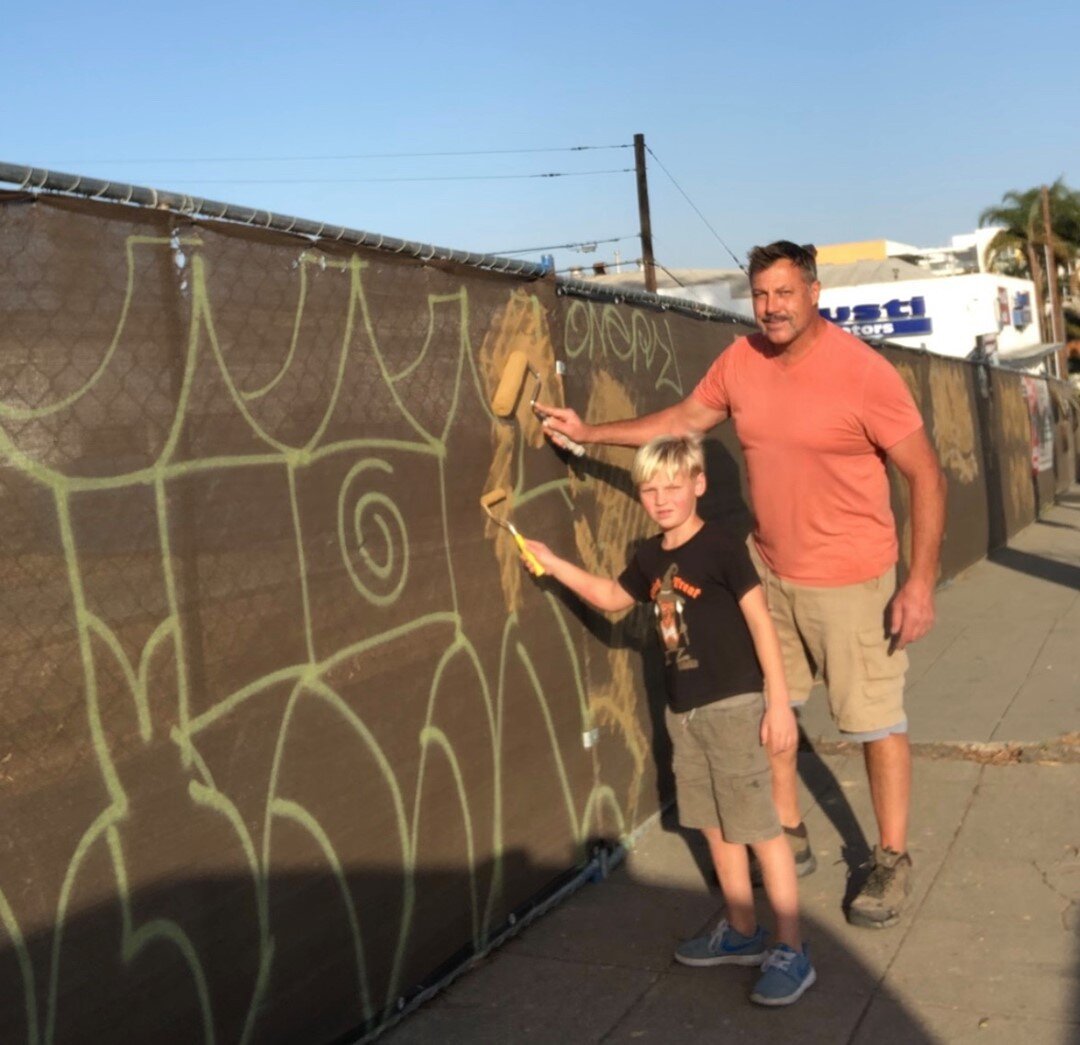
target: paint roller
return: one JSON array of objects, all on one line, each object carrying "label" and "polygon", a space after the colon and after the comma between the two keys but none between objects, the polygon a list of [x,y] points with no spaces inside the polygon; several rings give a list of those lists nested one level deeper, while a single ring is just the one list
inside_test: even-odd
[{"label": "paint roller", "polygon": [[[548,416],[536,408],[536,401],[542,386],[542,380],[537,372],[530,364],[526,353],[520,349],[509,353],[502,375],[491,402],[493,412],[504,421],[510,419],[515,413],[523,386],[526,372],[530,374],[534,380],[533,391],[529,406],[542,422]],[[585,454],[585,447],[560,433],[553,433],[563,447],[575,456],[580,457]]]},{"label": "paint roller", "polygon": [[546,571],[532,552],[528,550],[523,537],[509,520],[500,519],[491,510],[491,506],[500,502],[507,500],[507,493],[501,488],[495,488],[480,498],[480,505],[491,520],[510,532],[519,549],[522,558],[528,565],[532,573],[536,576],[543,576]]}]

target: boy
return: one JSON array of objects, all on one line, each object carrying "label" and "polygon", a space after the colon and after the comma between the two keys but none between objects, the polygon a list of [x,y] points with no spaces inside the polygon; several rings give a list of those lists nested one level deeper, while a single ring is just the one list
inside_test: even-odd
[{"label": "boy", "polygon": [[[697,501],[705,489],[703,453],[698,439],[661,436],[640,448],[631,470],[643,507],[662,532],[645,542],[618,580],[596,576],[559,557],[540,541],[525,542],[550,575],[601,611],[618,612],[638,601],[652,601],[666,664],[667,726],[671,737],[680,824],[701,830],[707,840],[725,899],[727,916],[710,935],[683,942],[675,952],[676,959],[685,965],[762,965],[762,973],[750,996],[755,1003],[773,1006],[792,1004],[817,980],[800,935],[795,864],[773,804],[767,748],[774,753],[793,749],[798,731],[789,701],[778,639],[746,546],[697,514]],[[776,946],[766,949],[764,928],[757,925],[746,845],[760,860],[766,892],[776,920]]]}]

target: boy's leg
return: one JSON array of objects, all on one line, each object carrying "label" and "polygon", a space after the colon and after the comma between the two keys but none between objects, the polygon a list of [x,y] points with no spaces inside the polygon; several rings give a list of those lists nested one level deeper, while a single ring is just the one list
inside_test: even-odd
[{"label": "boy's leg", "polygon": [[772,774],[772,790],[774,803],[782,826],[789,828],[797,828],[801,823],[801,814],[798,799],[797,748],[792,750],[769,755]]},{"label": "boy's leg", "polygon": [[672,741],[679,819],[681,826],[701,830],[708,843],[715,868],[725,894],[727,915],[714,930],[702,936],[684,941],[675,951],[675,958],[682,964],[701,967],[726,964],[759,965],[766,954],[765,933],[756,926],[745,844],[728,844],[721,829],[715,783],[700,732],[694,727],[700,717],[709,718],[708,708],[700,708],[691,714],[666,713],[666,721]]},{"label": "boy's leg", "polygon": [[798,890],[794,856],[785,838],[781,835],[766,841],[754,843],[752,847],[760,864],[767,896],[775,916],[777,941],[790,947],[797,952],[803,951],[799,920]]},{"label": "boy's leg", "polygon": [[[813,685],[815,669],[806,645],[798,629],[795,614],[795,590],[788,587],[767,567],[757,554],[750,539],[751,555],[760,577],[771,617],[780,643],[786,679],[793,707],[804,704]],[[778,754],[769,754],[772,777],[772,795],[779,818],[795,857],[797,876],[802,877],[816,870],[816,863],[799,807],[797,749]],[[755,860],[752,866],[752,881],[761,884],[761,872]]]},{"label": "boy's leg", "polygon": [[709,846],[714,865],[725,900],[726,917],[730,925],[744,936],[751,936],[757,931],[757,922],[749,870],[749,861],[745,845],[726,842],[719,827],[701,829]]}]

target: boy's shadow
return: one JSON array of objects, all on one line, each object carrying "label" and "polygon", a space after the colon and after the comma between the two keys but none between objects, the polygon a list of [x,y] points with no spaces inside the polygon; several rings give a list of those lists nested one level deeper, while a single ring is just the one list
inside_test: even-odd
[{"label": "boy's shadow", "polygon": [[[597,641],[610,648],[631,648],[640,653],[651,731],[651,751],[655,766],[657,798],[664,829],[681,835],[706,881],[715,882],[715,875],[708,849],[699,831],[683,828],[678,824],[673,773],[671,767],[672,753],[664,718],[666,701],[663,656],[653,636],[648,610],[640,606],[616,622],[588,607],[558,584],[550,588]],[[867,839],[835,775],[814,748],[800,724],[798,771],[803,784],[820,806],[841,839],[842,854],[849,871],[843,906],[845,912],[867,876],[865,864],[871,852]],[[731,426],[724,426],[703,442],[706,462],[707,487],[697,506],[702,518],[713,521],[740,538],[748,537],[754,520],[748,506],[741,452]],[[579,474],[609,485],[636,501],[637,492],[628,470],[585,457],[574,462]],[[625,561],[629,562],[640,542],[634,541],[625,550]]]}]

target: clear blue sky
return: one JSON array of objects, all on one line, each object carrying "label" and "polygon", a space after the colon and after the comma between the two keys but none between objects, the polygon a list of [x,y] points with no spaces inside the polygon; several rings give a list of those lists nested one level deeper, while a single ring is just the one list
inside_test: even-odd
[{"label": "clear blue sky", "polygon": [[[190,193],[463,249],[500,251],[633,234],[638,222],[632,173],[552,179],[375,183],[357,179],[602,170],[632,166],[632,151],[328,160],[313,157],[624,144],[638,131],[739,256],[753,244],[780,237],[819,242],[882,237],[928,246],[975,227],[979,211],[1010,188],[1025,188],[1061,176],[1080,189],[1080,3],[1043,0],[872,4],[828,1],[731,4],[709,0],[668,4],[630,0],[545,5],[481,0],[295,0],[93,4],[7,5],[0,36],[4,81],[0,159]],[[670,266],[729,266],[731,259],[654,163],[649,175],[657,258]],[[557,264],[640,253],[631,239],[589,255],[556,251]]]}]

